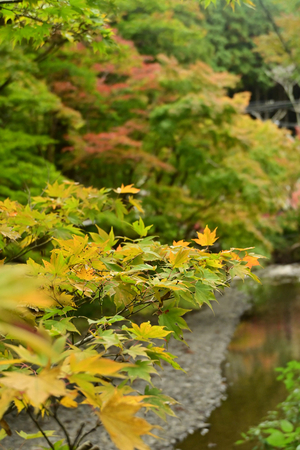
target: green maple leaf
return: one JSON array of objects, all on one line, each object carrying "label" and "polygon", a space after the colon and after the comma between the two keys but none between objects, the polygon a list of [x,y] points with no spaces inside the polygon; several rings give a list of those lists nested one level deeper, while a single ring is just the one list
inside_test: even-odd
[{"label": "green maple leaf", "polygon": [[200,307],[201,306],[205,303],[212,309],[212,307],[210,301],[212,301],[216,300],[211,287],[202,283],[203,282],[198,281],[195,286],[195,298]]},{"label": "green maple leaf", "polygon": [[151,373],[157,373],[157,371],[153,367],[151,362],[146,360],[147,361],[138,360],[133,367],[128,367],[125,369],[131,381],[133,381],[138,378],[143,379],[150,383],[151,383]]},{"label": "green maple leaf", "polygon": [[[175,339],[179,340],[186,343],[183,338],[183,330],[185,329],[190,330],[186,322],[182,317],[185,313],[191,311],[186,309],[178,308],[173,306],[175,303],[164,308],[163,313],[159,317],[159,324],[166,327],[165,328],[170,331],[173,331],[173,335]],[[168,342],[171,335],[165,337]]]},{"label": "green maple leaf", "polygon": [[153,347],[151,343],[147,348],[147,354],[151,360],[155,361],[160,367],[160,359],[163,360],[172,365],[172,367],[176,369],[177,370],[183,370],[178,363],[173,360],[178,357],[166,351],[165,351],[164,347]]},{"label": "green maple leaf", "polygon": [[151,388],[147,385],[145,388],[145,394],[147,397],[145,400],[147,403],[153,405],[152,411],[165,421],[166,421],[166,414],[176,417],[176,414],[172,410],[169,405],[173,405],[177,403],[174,399],[163,394],[162,391],[156,388]]}]

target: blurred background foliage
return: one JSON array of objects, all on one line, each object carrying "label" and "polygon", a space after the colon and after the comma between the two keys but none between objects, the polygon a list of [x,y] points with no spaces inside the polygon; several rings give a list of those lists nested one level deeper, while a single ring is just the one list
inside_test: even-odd
[{"label": "blurred background foliage", "polygon": [[[99,188],[133,184],[141,189],[139,196],[143,203],[145,225],[153,224],[151,231],[165,241],[192,237],[208,223],[211,228],[218,227],[219,247],[256,246],[257,251],[281,261],[299,260],[300,211],[299,206],[300,144],[296,126],[278,127],[279,121],[269,114],[248,115],[246,110],[249,102],[289,100],[293,125],[300,124],[297,100],[299,96],[300,54],[297,42],[300,23],[300,1],[257,0],[255,9],[243,4],[234,10],[219,3],[206,9],[196,0],[119,0],[108,11],[98,39],[100,45],[105,39],[105,25],[114,29],[113,43],[106,44],[99,53],[86,41],[72,43],[56,35],[48,35],[43,45],[35,49],[23,39],[15,45],[1,43],[0,109],[0,199],[8,197],[25,203],[28,197],[40,194],[46,183],[66,178]],[[0,9],[2,31],[11,23]]]}]

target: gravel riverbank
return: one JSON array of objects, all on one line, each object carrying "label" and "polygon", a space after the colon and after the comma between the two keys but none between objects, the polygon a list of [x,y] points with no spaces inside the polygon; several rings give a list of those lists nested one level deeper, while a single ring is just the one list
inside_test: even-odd
[{"label": "gravel riverbank", "polygon": [[[171,450],[177,447],[175,443],[183,439],[188,434],[199,428],[205,433],[205,423],[213,409],[220,405],[226,394],[226,380],[222,378],[221,364],[226,356],[226,351],[240,317],[249,306],[249,300],[246,295],[234,288],[227,289],[219,300],[219,304],[214,303],[214,313],[206,306],[202,311],[190,313],[186,318],[188,324],[193,333],[185,332],[185,339],[190,347],[174,340],[170,342],[169,351],[178,356],[177,361],[186,372],[176,371],[170,366],[164,366],[164,370],[160,372],[160,377],[154,380],[155,386],[161,388],[165,394],[174,398],[180,403],[173,408],[178,418],[169,417],[166,424],[162,424],[164,429],[157,432],[163,439],[157,440],[150,436],[145,439],[153,450]],[[83,422],[89,430],[96,421],[90,416],[88,407],[84,412],[81,408],[77,410],[65,410],[61,419],[69,431],[74,435]],[[116,450],[107,435],[100,427],[87,438],[95,444],[99,445],[101,450]],[[15,416],[11,415],[7,419],[12,430],[17,429],[24,429],[28,433],[37,431],[25,415]],[[17,450],[24,441],[14,431],[12,436],[1,442],[7,449]],[[40,450],[45,444],[45,440],[35,440],[33,441],[25,441],[22,450]],[[57,426],[48,419],[45,428],[54,430]],[[159,423],[158,417],[148,419],[154,423]]]}]

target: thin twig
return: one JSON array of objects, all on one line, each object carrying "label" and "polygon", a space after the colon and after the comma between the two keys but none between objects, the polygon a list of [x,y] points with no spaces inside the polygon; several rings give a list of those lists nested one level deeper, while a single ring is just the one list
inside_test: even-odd
[{"label": "thin twig", "polygon": [[69,449],[69,450],[73,450],[73,445],[71,443],[70,437],[66,429],[62,423],[57,416],[56,412],[52,413],[50,413],[54,420],[55,420],[62,430],[66,438]]},{"label": "thin twig", "polygon": [[272,26],[274,31],[281,43],[284,50],[289,56],[291,60],[295,66],[297,72],[300,73],[300,69],[298,64],[293,55],[292,50],[289,45],[287,41],[285,40],[279,27],[274,19],[274,18],[272,14],[263,1],[264,0],[259,0],[259,2],[268,19]]},{"label": "thin twig", "polygon": [[8,262],[14,261],[15,260],[23,256],[28,252],[32,250],[47,244],[48,243],[54,238],[52,237],[51,236],[48,240],[44,241],[39,244],[35,244],[36,241],[31,244],[29,244],[31,245],[20,252],[20,253],[13,257],[8,260]]},{"label": "thin twig", "polygon": [[36,21],[40,23],[46,24],[48,22],[42,21],[44,20],[37,18],[39,17],[35,17],[22,13],[18,14],[14,14],[16,15],[16,18],[21,19],[23,17],[28,18],[28,19]]},{"label": "thin twig", "polygon": [[[74,345],[77,347],[79,347],[83,345],[88,342],[89,342],[95,338],[95,336],[93,335],[86,335],[86,336]],[[135,300],[134,298],[131,302],[127,305],[120,311],[119,311],[114,315],[122,315]],[[103,328],[104,328],[104,325],[100,327]],[[125,316],[124,319],[125,320],[126,320]]]},{"label": "thin twig", "polygon": [[55,450],[55,448],[51,441],[50,441],[45,433],[41,427],[38,422],[33,416],[31,413],[29,408],[28,407],[27,412],[28,414],[31,419],[35,424],[36,426],[42,434],[45,439],[52,450]]},{"label": "thin twig", "polygon": [[93,432],[97,430],[97,428],[101,425],[100,422],[97,422],[95,426],[90,430],[84,434],[82,436],[78,442],[77,441],[77,445],[79,445],[85,437],[86,437]]},{"label": "thin twig", "polygon": [[73,443],[73,448],[76,448],[78,445],[79,440],[85,426],[85,423],[82,423],[78,431]]}]

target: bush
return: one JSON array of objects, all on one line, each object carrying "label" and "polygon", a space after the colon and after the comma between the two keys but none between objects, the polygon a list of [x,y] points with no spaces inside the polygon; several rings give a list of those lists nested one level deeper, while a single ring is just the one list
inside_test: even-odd
[{"label": "bush", "polygon": [[[54,445],[51,440],[51,432],[41,428],[32,436],[18,430],[24,439],[44,437],[50,449],[78,450],[83,435],[82,430],[73,442],[60,419],[65,408],[76,408],[88,403],[119,450],[146,448],[141,439],[142,435],[149,434],[153,427],[145,419],[134,416],[141,409],[151,410],[161,418],[174,414],[170,406],[175,402],[153,386],[151,377],[163,361],[170,364],[177,370],[182,370],[175,360],[176,356],[167,351],[167,343],[172,337],[184,343],[183,330],[189,329],[183,317],[188,311],[179,305],[182,298],[196,308],[206,304],[211,308],[215,290],[223,289],[234,276],[258,278],[249,270],[258,263],[257,255],[238,249],[216,253],[209,251],[217,239],[216,230],[210,231],[208,227],[194,239],[196,247],[185,241],[174,242],[171,246],[160,244],[155,238],[147,236],[149,229],[141,218],[129,225],[137,238],[115,237],[112,229],[109,233],[98,227],[87,234],[81,226],[88,218],[93,224],[102,210],[126,215],[132,207],[141,206],[132,196],[139,191],[130,185],[113,190],[87,188],[67,182],[47,186],[42,196],[33,198],[30,205],[24,206],[9,200],[0,203],[0,234],[2,238],[2,253],[6,258],[1,261],[0,282],[2,297],[0,308],[0,330],[2,337],[0,348],[0,385],[1,439],[11,433],[9,416],[2,416],[13,409],[26,412],[36,425],[36,414],[52,416],[65,439]],[[83,305],[90,314],[85,317],[86,328],[82,334],[76,327],[77,309]],[[136,318],[139,312],[148,308],[156,319],[138,324]],[[147,384],[143,396],[130,386],[135,379],[144,380]],[[26,264],[14,264],[22,259],[26,259]],[[28,257],[31,252],[35,259]]]},{"label": "bush", "polygon": [[280,448],[288,450],[300,450],[300,444],[300,363],[296,361],[290,361],[285,368],[278,368],[277,371],[281,373],[278,379],[283,381],[287,389],[289,394],[287,398],[283,403],[279,404],[276,411],[269,412],[267,418],[257,426],[250,429],[247,434],[243,435],[244,440],[238,441],[238,443],[252,442],[256,444],[254,449],[276,449]]}]

